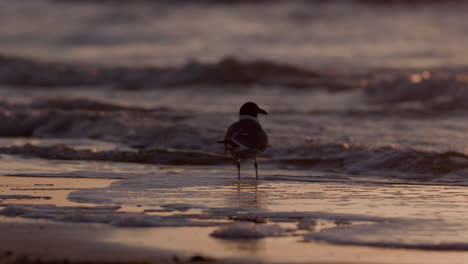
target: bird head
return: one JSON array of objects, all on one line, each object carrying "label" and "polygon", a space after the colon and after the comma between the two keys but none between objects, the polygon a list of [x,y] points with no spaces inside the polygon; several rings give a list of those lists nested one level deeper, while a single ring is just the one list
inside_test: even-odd
[{"label": "bird head", "polygon": [[267,112],[264,110],[258,107],[258,105],[252,102],[247,102],[240,108],[239,115],[244,116],[251,116],[256,118],[258,114],[263,114],[267,115]]}]

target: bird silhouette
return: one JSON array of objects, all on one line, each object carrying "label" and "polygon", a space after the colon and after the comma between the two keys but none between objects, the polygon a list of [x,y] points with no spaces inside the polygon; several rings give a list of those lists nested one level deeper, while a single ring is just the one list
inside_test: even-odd
[{"label": "bird silhouette", "polygon": [[231,155],[232,158],[237,161],[238,174],[238,178],[240,181],[240,159],[253,159],[256,173],[256,178],[258,181],[258,168],[256,156],[266,150],[268,143],[268,137],[258,120],[258,114],[263,114],[267,115],[266,111],[258,107],[258,105],[252,102],[247,102],[240,108],[239,115],[239,120],[231,125],[228,129],[224,138],[225,139],[217,142],[219,143],[223,143],[225,147],[225,152]]}]

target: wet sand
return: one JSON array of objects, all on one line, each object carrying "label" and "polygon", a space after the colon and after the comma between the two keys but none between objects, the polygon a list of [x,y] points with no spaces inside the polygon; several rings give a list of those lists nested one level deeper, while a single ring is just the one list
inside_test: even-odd
[{"label": "wet sand", "polygon": [[29,262],[34,263],[39,260],[45,263],[57,261],[70,263],[91,262],[101,263],[117,261],[123,263],[282,263],[465,263],[468,259],[468,254],[457,252],[436,252],[416,250],[388,249],[348,246],[339,246],[317,243],[290,243],[299,239],[294,237],[284,238],[268,238],[260,240],[246,241],[220,241],[207,236],[214,228],[117,228],[102,224],[60,223],[51,221],[7,218],[0,218],[0,244],[1,252],[0,263],[18,263]]},{"label": "wet sand", "polygon": [[[107,225],[92,223],[64,223],[42,219],[30,219],[15,217],[0,217],[0,263],[104,263],[117,261],[121,263],[144,263],[148,262],[161,263],[173,263],[184,261],[181,254],[176,254],[171,252],[129,244],[120,244],[113,241],[103,241],[104,237],[111,236],[117,229]],[[69,206],[73,207],[96,206],[95,204],[73,202],[67,199],[68,194],[74,190],[105,187],[116,181],[115,179],[62,178],[56,177],[18,177],[0,176],[0,208],[10,204],[52,204],[56,206]],[[128,211],[132,211],[132,207],[123,207]],[[185,261],[189,261],[191,257],[186,257]],[[141,212],[144,208],[138,208]]]},{"label": "wet sand", "polygon": [[95,179],[73,178],[43,177],[18,177],[2,176],[0,179],[0,200],[5,204],[9,203],[20,204],[53,204],[59,206],[93,206],[96,204],[84,203],[79,203],[73,202],[67,199],[69,193],[76,190],[92,188],[102,188],[107,186],[116,181],[112,179]]},{"label": "wet sand", "polygon": [[[45,263],[55,261],[73,263],[88,262],[163,263],[326,263],[467,263],[468,252],[448,251],[437,251],[381,248],[360,246],[345,246],[314,242],[304,242],[300,234],[284,237],[273,237],[249,240],[225,240],[215,238],[209,235],[218,227],[151,227],[146,228],[136,227],[117,227],[105,224],[87,223],[66,223],[40,219],[29,219],[10,217],[0,217],[0,256],[0,263],[31,263],[39,260]],[[0,194],[4,198],[9,195],[24,196],[37,196],[41,198],[3,199],[0,206],[13,203],[28,204],[53,204],[57,206],[94,206],[67,200],[67,195],[74,190],[90,188],[102,188],[116,181],[111,179],[58,178],[54,177],[9,177],[1,176],[0,181]],[[122,207],[121,211],[143,212],[144,208]],[[279,223],[286,228],[292,223]],[[326,227],[326,222],[317,225]],[[46,199],[41,197],[51,197]]]},{"label": "wet sand", "polygon": [[114,231],[109,227],[104,225],[88,224],[78,224],[60,223],[44,220],[32,220],[1,218],[0,221],[0,247],[2,250],[0,259],[0,263],[18,263],[29,262],[34,263],[38,261],[46,263],[51,262],[69,262],[73,263],[86,261],[98,263],[116,261],[126,263],[139,263],[152,261],[157,262],[172,262],[173,255],[168,252],[164,252],[159,250],[129,245],[121,245],[116,243],[99,241],[100,238]]}]

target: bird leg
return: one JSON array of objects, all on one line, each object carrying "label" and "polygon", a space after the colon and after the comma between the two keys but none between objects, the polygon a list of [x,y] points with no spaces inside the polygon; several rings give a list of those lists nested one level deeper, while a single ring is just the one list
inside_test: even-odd
[{"label": "bird leg", "polygon": [[257,161],[255,157],[254,162],[256,173],[256,180],[258,180],[258,173],[257,166],[258,168],[257,164]]},{"label": "bird leg", "polygon": [[237,162],[238,174],[238,180],[240,180],[240,161],[238,158]]}]

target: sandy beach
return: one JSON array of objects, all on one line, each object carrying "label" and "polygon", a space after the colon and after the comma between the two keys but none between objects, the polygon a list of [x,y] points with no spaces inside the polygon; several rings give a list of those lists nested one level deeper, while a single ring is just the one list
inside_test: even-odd
[{"label": "sandy beach", "polygon": [[[224,240],[209,236],[220,227],[213,226],[201,227],[117,227],[113,225],[95,223],[63,222],[44,219],[34,219],[44,217],[31,215],[24,218],[1,216],[0,221],[0,246],[3,256],[0,263],[105,263],[109,262],[130,263],[311,263],[422,263],[465,263],[468,259],[468,253],[456,251],[438,251],[380,248],[361,246],[334,245],[326,243],[305,241],[300,235],[306,231],[297,230],[288,236],[268,237],[257,239],[244,239]],[[96,189],[103,188],[117,181],[110,179],[99,179],[44,177],[2,177],[0,184],[2,199],[1,207],[31,204],[36,206],[49,205],[56,207],[73,207],[80,213],[98,205],[74,202],[67,199],[69,193],[76,190]],[[176,215],[184,212],[158,212],[139,207],[126,206],[117,210],[123,213],[132,213],[162,215]],[[335,226],[337,221],[318,220],[314,225],[316,231]],[[293,221],[273,223],[284,228],[298,228]],[[233,223],[230,219],[211,219],[206,220],[215,220],[222,224]],[[248,218],[242,222],[248,225],[260,224]]]}]

